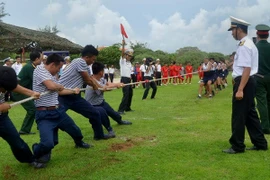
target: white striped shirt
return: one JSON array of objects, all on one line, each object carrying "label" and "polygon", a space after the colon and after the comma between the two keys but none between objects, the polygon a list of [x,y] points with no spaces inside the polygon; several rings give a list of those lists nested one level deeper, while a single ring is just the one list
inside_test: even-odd
[{"label": "white striped shirt", "polygon": [[0,92],[0,104],[5,103],[5,93]]},{"label": "white striped shirt", "polygon": [[[51,80],[57,83],[56,76],[52,76],[50,72],[46,69],[45,70],[45,66],[36,66],[38,67],[34,70],[33,77],[33,91],[40,92],[40,93],[48,91],[47,87],[42,83],[47,80]],[[40,97],[39,99],[35,100],[35,106],[38,107],[45,107],[54,106],[58,104],[59,104],[58,99],[58,93],[57,91],[53,91],[49,93]]]},{"label": "white striped shirt", "polygon": [[[0,92],[0,104],[5,103],[5,93]],[[0,114],[1,116],[1,111]]]},{"label": "white striped shirt", "polygon": [[[103,97],[104,92],[100,90],[87,89],[85,92],[85,96],[86,102],[87,100],[90,104],[95,105],[100,105],[104,100],[104,95]],[[101,78],[100,81],[96,80],[100,86],[101,85],[103,88],[106,85],[107,81],[103,78]],[[89,88],[89,86],[86,87]]]},{"label": "white striped shirt", "polygon": [[70,63],[69,68],[68,68],[64,71],[63,72],[58,82],[66,88],[74,88],[79,87],[77,88],[82,88],[84,82],[83,78],[80,73],[83,72],[87,72],[90,76],[90,70],[86,62],[86,61],[81,58],[77,58]]}]

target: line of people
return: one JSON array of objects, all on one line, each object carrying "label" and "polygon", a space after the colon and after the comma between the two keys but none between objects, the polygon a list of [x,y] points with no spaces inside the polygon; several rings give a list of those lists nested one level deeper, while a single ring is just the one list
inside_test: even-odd
[{"label": "line of people", "polygon": [[[33,156],[27,162],[33,163],[36,168],[44,167],[46,163],[50,161],[52,149],[58,144],[58,129],[65,131],[72,137],[75,143],[75,147],[80,148],[89,148],[93,146],[82,141],[83,137],[79,128],[75,123],[65,112],[70,109],[82,115],[88,119],[94,132],[94,140],[105,140],[116,136],[110,124],[109,115],[111,112],[108,106],[103,106],[99,104],[92,105],[93,101],[88,101],[80,96],[80,89],[85,83],[92,87],[95,91],[103,87],[94,76],[90,76],[89,71],[89,67],[96,59],[98,52],[95,47],[91,45],[86,45],[81,53],[81,57],[72,61],[63,71],[60,77],[57,75],[64,64],[64,60],[60,55],[54,54],[48,56],[46,62],[41,63],[42,52],[32,52],[30,55],[30,62],[22,68],[22,74],[19,74],[21,85],[18,85],[16,80],[16,86],[21,87],[25,86],[34,91],[27,90],[25,95],[28,96],[32,93],[36,96],[43,92],[50,91],[50,93],[40,97],[34,101],[29,101],[29,104],[23,106],[27,112],[25,120],[30,124],[36,119],[36,121],[40,136],[40,142],[33,144],[32,148],[33,152]],[[14,145],[15,141],[22,141],[19,137],[19,133],[14,130],[8,132],[4,131],[0,134],[2,137],[9,136],[17,136],[13,139],[6,139],[14,153],[15,157],[17,156],[14,151],[19,152],[30,148]],[[5,120],[10,121],[7,117],[7,112],[10,107],[3,99],[3,93],[1,93],[0,118]],[[115,112],[113,119],[120,125],[129,125],[133,123],[122,120],[121,116]],[[1,77],[0,87],[2,92],[13,89],[5,87],[5,83],[10,80]],[[11,123],[0,125],[1,129],[8,129],[13,128]],[[104,134],[102,124],[108,130],[108,134]],[[10,68],[6,67],[11,74],[16,72]],[[123,87],[122,82],[116,86]],[[26,96],[21,96],[20,99],[22,99]],[[17,158],[21,162],[26,162],[21,160]],[[102,96],[98,98],[102,100]],[[17,78],[16,73],[14,76]],[[28,131],[30,132],[31,127]]]},{"label": "line of people", "polygon": [[224,60],[220,60],[218,63],[214,58],[205,58],[203,63],[199,66],[198,71],[199,76],[201,79],[199,82],[198,98],[202,98],[202,93],[203,89],[205,89],[205,93],[204,94],[210,98],[214,96],[217,91],[221,91],[223,89],[227,86],[227,81],[228,71],[227,66]]}]

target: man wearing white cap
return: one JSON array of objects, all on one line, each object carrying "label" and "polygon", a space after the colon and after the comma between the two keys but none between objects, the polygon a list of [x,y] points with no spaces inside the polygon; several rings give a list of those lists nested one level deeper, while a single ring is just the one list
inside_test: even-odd
[{"label": "man wearing white cap", "polygon": [[247,36],[248,27],[249,23],[243,20],[231,17],[231,28],[227,31],[232,31],[232,35],[234,39],[239,40],[238,47],[234,58],[233,71],[232,75],[233,79],[233,86],[232,109],[232,135],[230,139],[231,148],[222,151],[226,153],[233,154],[240,153],[245,151],[245,146],[244,142],[245,136],[245,127],[246,127],[250,136],[251,140],[254,146],[246,150],[266,150],[268,149],[266,140],[263,133],[255,106],[254,98],[255,96],[255,80],[253,75],[257,73],[258,69],[258,51],[254,43]]},{"label": "man wearing white cap", "polygon": [[159,80],[156,81],[157,86],[161,86],[162,85],[161,82],[161,68],[160,61],[158,58],[156,61],[155,68],[156,66],[156,71],[155,78]]},{"label": "man wearing white cap", "polygon": [[[121,78],[121,83],[127,84],[131,83],[131,73],[132,67],[131,60],[133,57],[133,50],[126,50],[125,52],[124,45],[125,47],[125,42],[123,39],[122,44],[122,54],[119,62],[120,66]],[[123,96],[122,100],[119,106],[118,111],[119,114],[124,114],[125,110],[126,112],[130,111],[129,112],[133,111],[131,108],[131,104],[132,100],[133,92],[132,86],[128,85],[122,88]]]},{"label": "man wearing white cap", "polygon": [[[146,59],[147,58],[143,58],[142,63],[140,67],[141,75],[141,80],[144,81],[145,65]],[[144,89],[145,87],[145,83],[142,83],[143,87]]]}]

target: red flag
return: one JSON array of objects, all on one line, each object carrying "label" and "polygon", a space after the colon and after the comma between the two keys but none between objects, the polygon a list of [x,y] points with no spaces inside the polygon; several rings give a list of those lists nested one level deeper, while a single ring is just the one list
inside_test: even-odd
[{"label": "red flag", "polygon": [[121,34],[126,38],[128,38],[127,34],[126,33],[123,25],[121,24],[120,23]]}]

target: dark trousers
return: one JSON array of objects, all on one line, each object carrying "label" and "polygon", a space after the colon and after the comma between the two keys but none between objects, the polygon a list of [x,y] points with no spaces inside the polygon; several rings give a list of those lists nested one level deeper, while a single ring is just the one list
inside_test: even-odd
[{"label": "dark trousers", "polygon": [[36,122],[38,126],[40,134],[40,142],[36,147],[35,145],[34,154],[37,159],[44,155],[49,153],[54,147],[54,146],[58,144],[58,129],[60,129],[63,131],[67,132],[73,139],[76,145],[77,144],[81,143],[81,142],[83,138],[81,131],[77,125],[74,122],[66,113],[64,107],[60,106],[58,109],[52,110],[43,110],[41,111],[37,110],[36,113]]},{"label": "dark trousers", "polygon": [[[137,75],[133,74],[131,74],[131,78],[133,83],[137,82]],[[132,88],[135,88],[136,87],[135,83],[133,86],[132,84]]]},{"label": "dark trousers", "polygon": [[15,157],[19,162],[26,163],[30,163],[34,161],[34,157],[29,147],[20,137],[20,136],[17,131],[10,119],[7,113],[3,113],[5,114],[0,115],[0,137],[2,137],[9,145]]},{"label": "dark trousers", "polygon": [[156,81],[157,86],[161,86],[161,72],[156,72],[156,79],[160,79]]},{"label": "dark trousers", "polygon": [[89,119],[90,124],[91,123],[93,131],[94,131],[94,137],[97,138],[103,138],[104,136],[102,125],[102,116],[103,118],[108,115],[106,114],[100,113],[98,108],[96,108],[93,106],[83,98],[82,98],[80,94],[76,95],[69,95],[59,96],[59,100],[60,104],[64,106],[66,111],[67,110],[70,109],[80,114]]},{"label": "dark trousers", "polygon": [[[157,87],[155,81],[153,81],[145,83],[145,90],[143,96],[142,100],[143,99],[146,99],[148,95],[150,87],[153,89],[152,92],[151,98],[152,100],[155,96],[157,91]],[[153,78],[148,76],[144,77],[145,80],[153,80]]]},{"label": "dark trousers", "polygon": [[109,76],[111,83],[113,83],[114,75],[115,74],[110,73]]},{"label": "dark trousers", "polygon": [[[35,113],[36,109],[33,100],[31,100],[21,104],[26,111],[26,114],[23,121],[20,131],[28,133],[31,132],[31,128],[32,128],[35,117]],[[13,93],[13,97],[15,101],[19,101],[24,99],[28,97],[27,96],[17,93]]]},{"label": "dark trousers", "polygon": [[245,140],[245,127],[246,127],[252,142],[256,147],[261,148],[266,148],[267,146],[267,142],[262,131],[262,130],[256,109],[255,108],[255,103],[254,99],[255,95],[255,87],[256,85],[254,77],[250,77],[243,91],[244,96],[242,100],[236,100],[235,95],[238,89],[241,79],[241,77],[237,77],[234,81],[233,89],[232,106],[232,135],[229,141],[231,142],[232,148],[236,151],[244,151],[245,149],[244,138]]},{"label": "dark trousers", "polygon": [[119,123],[123,120],[122,119],[121,115],[112,108],[107,102],[103,101],[100,105],[95,105],[95,107],[102,107],[106,112],[108,116],[112,118],[112,119],[118,123]]},{"label": "dark trousers", "polygon": [[270,132],[270,75],[265,75],[267,76],[261,77],[255,76],[256,82],[256,92],[257,108],[259,112],[261,121],[262,129],[267,132]]},{"label": "dark trousers", "polygon": [[108,83],[109,75],[108,74],[104,74],[104,78]]},{"label": "dark trousers", "polygon": [[[142,81],[144,81],[145,80],[144,76],[144,72],[141,72]],[[145,87],[145,83],[142,83],[143,87],[144,89]]]},{"label": "dark trousers", "polygon": [[[133,94],[133,90],[131,86],[129,84],[128,86],[124,86],[122,89],[123,95],[123,97],[118,109],[118,112],[122,112],[131,110],[131,103]],[[121,81],[122,83],[127,84],[131,82],[131,78],[123,77],[122,76]]]}]

